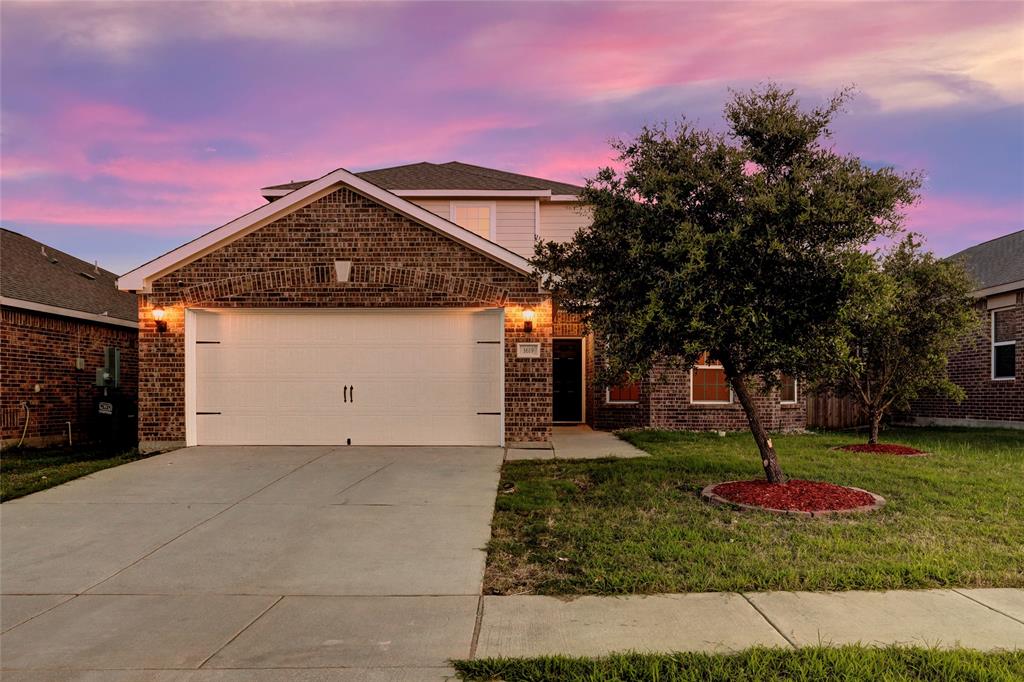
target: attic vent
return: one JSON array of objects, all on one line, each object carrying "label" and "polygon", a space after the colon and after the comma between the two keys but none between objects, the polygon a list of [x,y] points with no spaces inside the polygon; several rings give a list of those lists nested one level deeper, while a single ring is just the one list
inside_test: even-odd
[{"label": "attic vent", "polygon": [[83,271],[78,274],[90,280],[95,280],[96,278],[94,275]]}]

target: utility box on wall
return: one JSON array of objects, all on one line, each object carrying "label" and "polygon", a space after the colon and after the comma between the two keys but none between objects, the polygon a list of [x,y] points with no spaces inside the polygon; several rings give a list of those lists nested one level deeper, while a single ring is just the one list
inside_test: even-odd
[{"label": "utility box on wall", "polygon": [[95,386],[104,388],[111,387],[117,388],[120,384],[121,371],[120,356],[120,349],[108,346],[104,350],[104,366],[96,369],[96,375]]}]

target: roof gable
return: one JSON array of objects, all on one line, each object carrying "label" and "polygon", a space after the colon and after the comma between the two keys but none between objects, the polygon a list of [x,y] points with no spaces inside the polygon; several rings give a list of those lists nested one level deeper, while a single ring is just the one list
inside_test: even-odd
[{"label": "roof gable", "polygon": [[121,290],[148,291],[151,282],[293,211],[331,192],[339,185],[344,185],[364,196],[452,239],[520,273],[532,274],[533,270],[528,260],[478,235],[436,215],[344,169],[337,169],[290,192],[279,200],[264,205],[169,252],[127,273],[117,280],[117,285]]},{"label": "roof gable", "polygon": [[31,309],[57,308],[122,321],[136,322],[138,317],[136,296],[117,289],[115,274],[16,232],[2,228],[0,232],[0,293],[6,305],[17,305],[14,300],[38,305]]}]

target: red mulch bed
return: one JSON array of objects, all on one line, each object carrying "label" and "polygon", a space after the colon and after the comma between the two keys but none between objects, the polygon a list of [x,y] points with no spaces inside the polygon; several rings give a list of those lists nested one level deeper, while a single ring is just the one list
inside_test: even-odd
[{"label": "red mulch bed", "polygon": [[878,444],[856,444],[839,446],[834,449],[839,450],[862,453],[885,454],[903,456],[923,455],[927,453],[911,447],[902,445],[876,443]]},{"label": "red mulch bed", "polygon": [[711,492],[729,501],[777,510],[807,512],[814,512],[846,510],[872,505],[876,502],[872,495],[865,492],[825,482],[794,479],[782,484],[773,484],[763,480],[736,481],[717,484]]}]

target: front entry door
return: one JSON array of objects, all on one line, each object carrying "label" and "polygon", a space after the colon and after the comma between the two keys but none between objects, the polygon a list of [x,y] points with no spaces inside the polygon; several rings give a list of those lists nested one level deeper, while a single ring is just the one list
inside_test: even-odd
[{"label": "front entry door", "polygon": [[554,339],[553,344],[553,422],[581,422],[583,417],[582,399],[583,395],[582,339]]}]

